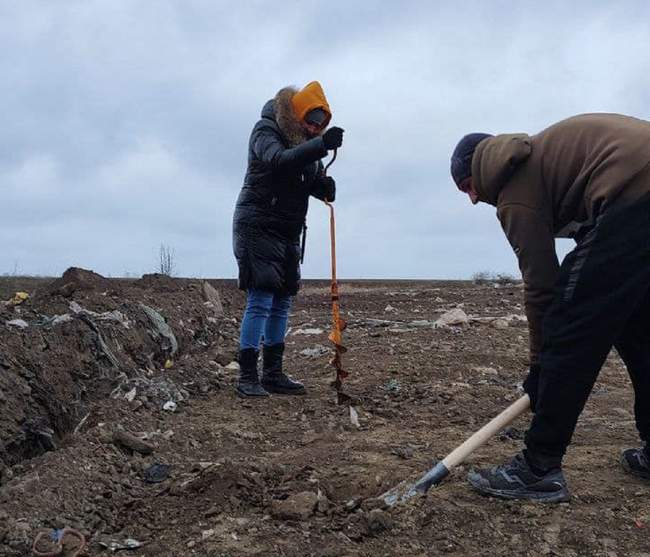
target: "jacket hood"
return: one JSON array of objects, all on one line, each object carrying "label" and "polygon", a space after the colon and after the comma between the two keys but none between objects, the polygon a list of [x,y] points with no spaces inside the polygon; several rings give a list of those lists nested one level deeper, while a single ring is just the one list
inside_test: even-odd
[{"label": "jacket hood", "polygon": [[261,117],[264,118],[270,119],[275,121],[275,109],[274,107],[275,103],[274,99],[269,99],[264,105],[261,112]]},{"label": "jacket hood", "polygon": [[502,134],[497,136],[483,140],[477,147],[472,160],[472,183],[478,195],[479,200],[496,206],[501,189],[517,170],[518,166],[528,159],[532,151],[531,137],[526,134]]},{"label": "jacket hood", "polygon": [[285,87],[279,91],[274,98],[266,102],[261,113],[262,118],[270,119],[276,122],[286,140],[291,147],[301,144],[309,139],[305,130],[295,114],[292,105],[292,98],[299,91],[293,87]]},{"label": "jacket hood", "polygon": [[298,121],[303,122],[306,116],[311,110],[317,109],[321,109],[327,114],[326,126],[331,118],[331,110],[321,85],[318,81],[312,81],[299,91],[294,94],[291,99],[293,109]]}]

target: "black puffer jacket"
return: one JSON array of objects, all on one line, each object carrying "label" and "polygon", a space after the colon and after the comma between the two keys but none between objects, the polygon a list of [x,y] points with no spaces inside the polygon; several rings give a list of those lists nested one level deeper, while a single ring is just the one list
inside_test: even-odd
[{"label": "black puffer jacket", "polygon": [[296,90],[286,87],[263,107],[261,118],[254,127],[249,142],[248,167],[243,186],[236,204],[233,222],[233,247],[239,270],[239,288],[244,290],[252,288],[283,294],[294,295],[298,292],[300,277],[300,237],[306,216],[310,194],[322,199],[328,194],[327,183],[323,178],[321,160],[327,153],[321,137],[308,139],[303,135],[302,128],[293,116],[290,100]]}]

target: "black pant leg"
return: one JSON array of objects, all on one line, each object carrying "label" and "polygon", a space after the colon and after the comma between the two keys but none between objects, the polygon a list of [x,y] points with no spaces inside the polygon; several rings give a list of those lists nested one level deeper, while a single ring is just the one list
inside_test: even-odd
[{"label": "black pant leg", "polygon": [[600,370],[614,342],[619,338],[639,303],[643,300],[650,278],[650,252],[646,238],[650,238],[650,206],[644,206],[599,219],[597,225],[578,244],[562,263],[554,300],[545,317],[538,401],[533,419],[525,440],[529,452],[548,464],[559,465],[573,434],[578,419]]},{"label": "black pant leg", "polygon": [[634,406],[637,429],[642,440],[646,443],[650,443],[650,293],[646,293],[644,301],[631,318],[621,336],[614,345],[626,366],[634,388],[635,398]]}]

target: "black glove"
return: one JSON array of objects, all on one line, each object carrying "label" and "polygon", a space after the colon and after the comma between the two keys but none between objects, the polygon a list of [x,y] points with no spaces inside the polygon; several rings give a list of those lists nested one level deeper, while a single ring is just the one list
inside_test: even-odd
[{"label": "black glove", "polygon": [[324,196],[324,200],[331,202],[335,202],[336,192],[336,184],[334,179],[326,175],[322,180]]},{"label": "black glove", "polygon": [[341,147],[343,139],[343,135],[344,129],[337,127],[332,127],[325,132],[322,136],[324,145],[327,150],[331,150],[336,149]]},{"label": "black glove", "polygon": [[537,403],[539,384],[539,378],[541,370],[540,364],[532,364],[529,369],[529,373],[523,382],[523,389],[529,396],[531,403],[531,409],[534,413]]}]

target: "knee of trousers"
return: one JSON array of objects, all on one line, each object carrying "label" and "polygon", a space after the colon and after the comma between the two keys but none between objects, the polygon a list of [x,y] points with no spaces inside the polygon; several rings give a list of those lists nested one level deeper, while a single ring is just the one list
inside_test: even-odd
[{"label": "knee of trousers", "polygon": [[249,293],[246,304],[246,312],[256,316],[266,317],[270,314],[273,304],[273,293],[260,293],[256,292],[254,293]]},{"label": "knee of trousers", "polygon": [[248,305],[246,309],[247,314],[252,317],[257,317],[268,318],[271,313],[271,308],[265,304],[259,303],[254,303]]}]

